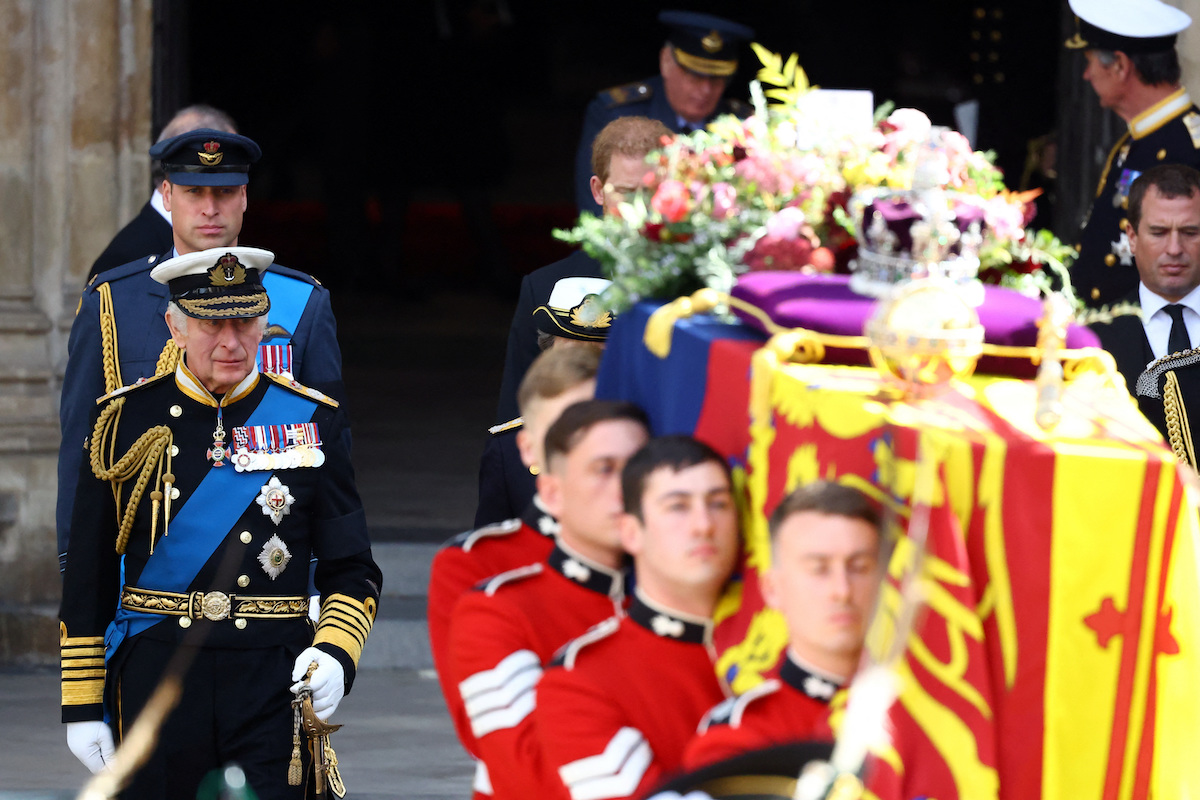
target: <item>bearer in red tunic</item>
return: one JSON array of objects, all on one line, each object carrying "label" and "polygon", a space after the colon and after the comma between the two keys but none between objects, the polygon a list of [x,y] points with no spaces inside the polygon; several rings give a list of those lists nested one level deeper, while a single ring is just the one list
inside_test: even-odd
[{"label": "bearer in red tunic", "polygon": [[[522,516],[464,533],[448,541],[432,560],[428,594],[428,623],[432,655],[446,703],[460,740],[469,753],[475,754],[475,744],[457,685],[450,677],[447,652],[451,613],[459,598],[481,581],[505,571],[544,560],[552,549],[558,525],[536,495]],[[567,406],[593,397],[601,350],[594,346],[550,348],[537,358],[522,381],[518,397],[524,421],[516,435],[522,460],[536,474],[544,462],[543,443],[545,432]]]},{"label": "bearer in red tunic", "polygon": [[857,489],[835,483],[817,482],[796,489],[781,502],[770,519],[772,563],[761,579],[765,603],[783,614],[789,632],[789,646],[777,679],[768,680],[751,690],[712,709],[701,724],[696,738],[688,745],[684,758],[685,768],[694,769],[755,749],[803,740],[833,738],[827,722],[829,701],[840,687],[846,685],[858,667],[865,633],[879,583],[879,516],[873,504]]},{"label": "bearer in red tunic", "polygon": [[627,463],[622,479],[626,513],[622,521],[622,541],[633,556],[638,585],[627,618],[608,620],[564,648],[538,685],[538,732],[547,762],[575,800],[638,797],[680,766],[683,750],[705,711],[726,696],[713,668],[712,612],[740,551],[737,516],[727,464],[719,454],[688,436],[670,436],[653,440]]},{"label": "bearer in red tunic", "polygon": [[618,528],[622,508],[619,475],[626,461],[648,438],[646,417],[638,408],[626,403],[591,400],[571,405],[550,428],[545,438],[546,468],[538,477],[539,494],[547,510],[559,521],[558,540],[547,559],[496,575],[461,598],[451,617],[447,666],[451,680],[458,687],[482,766],[476,777],[476,793],[504,800],[553,797],[562,792],[548,779],[535,730],[536,687],[544,666],[559,647],[620,610],[624,604],[624,561]]}]

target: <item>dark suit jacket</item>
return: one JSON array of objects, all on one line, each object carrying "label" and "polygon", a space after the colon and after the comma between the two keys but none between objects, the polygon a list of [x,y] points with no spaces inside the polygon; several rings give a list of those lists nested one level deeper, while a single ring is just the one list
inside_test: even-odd
[{"label": "dark suit jacket", "polygon": [[475,520],[475,529],[521,515],[521,509],[528,507],[536,492],[536,479],[522,461],[516,444],[517,428],[495,434],[489,439],[480,462],[478,490],[479,494]]},{"label": "dark suit jacket", "polygon": [[[1162,398],[1139,397],[1135,393],[1136,381],[1150,363],[1155,361],[1142,320],[1135,316],[1118,316],[1110,323],[1098,323],[1091,326],[1099,338],[1102,346],[1113,356],[1118,368],[1125,380],[1128,391],[1134,396],[1142,413],[1169,442],[1165,411]],[[1200,364],[1173,369],[1180,383],[1186,412],[1189,419],[1200,423]],[[1137,289],[1121,298],[1120,302],[1141,304]],[[1160,394],[1165,382],[1165,376],[1159,379]]]},{"label": "dark suit jacket", "polygon": [[88,281],[100,272],[124,265],[150,255],[163,253],[171,250],[173,246],[172,226],[147,201],[136,217],[117,233],[94,263],[88,275]]}]

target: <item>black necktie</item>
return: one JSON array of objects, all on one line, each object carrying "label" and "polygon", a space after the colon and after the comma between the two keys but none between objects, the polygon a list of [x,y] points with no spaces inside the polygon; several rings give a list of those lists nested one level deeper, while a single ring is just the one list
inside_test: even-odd
[{"label": "black necktie", "polygon": [[1172,320],[1167,349],[1168,355],[1190,350],[1192,347],[1183,316],[1184,306],[1176,304],[1169,304],[1164,307],[1165,312],[1170,316]]}]

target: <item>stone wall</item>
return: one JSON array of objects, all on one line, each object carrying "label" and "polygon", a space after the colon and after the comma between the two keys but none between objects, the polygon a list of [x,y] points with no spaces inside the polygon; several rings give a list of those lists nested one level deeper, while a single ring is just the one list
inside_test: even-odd
[{"label": "stone wall", "polygon": [[52,661],[57,657],[56,607],[59,595],[54,519],[58,433],[57,404],[70,324],[89,265],[120,226],[135,214],[148,195],[149,165],[145,153],[150,134],[152,0],[0,0],[0,147],[0,663]]}]

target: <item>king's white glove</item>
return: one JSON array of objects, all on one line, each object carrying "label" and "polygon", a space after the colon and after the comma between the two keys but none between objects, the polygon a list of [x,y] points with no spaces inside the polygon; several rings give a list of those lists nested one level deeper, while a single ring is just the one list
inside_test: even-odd
[{"label": "king's white glove", "polygon": [[83,721],[66,723],[68,748],[93,774],[99,772],[112,763],[116,751],[110,728],[103,721]]},{"label": "king's white glove", "polygon": [[345,687],[343,666],[334,657],[314,647],[309,647],[298,656],[295,662],[291,677],[295,683],[290,687],[292,692],[298,695],[304,684],[304,677],[311,663],[316,660],[318,666],[308,682],[313,692],[312,702],[314,711],[319,720],[326,721],[335,712],[344,694]]}]

